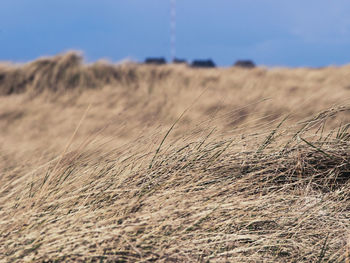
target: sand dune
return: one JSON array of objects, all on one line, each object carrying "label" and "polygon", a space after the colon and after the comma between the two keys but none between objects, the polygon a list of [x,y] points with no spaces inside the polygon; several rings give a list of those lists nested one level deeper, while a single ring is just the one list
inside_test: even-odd
[{"label": "sand dune", "polygon": [[249,69],[235,68],[196,69],[181,65],[150,66],[130,63],[114,64],[102,61],[86,65],[78,53],[70,52],[53,58],[44,58],[22,65],[2,63],[0,69],[0,253],[5,256],[4,262],[50,262],[89,261],[121,262],[153,260],[163,262],[218,262],[258,262],[264,260],[280,262],[293,261],[297,262],[326,261],[343,262],[347,259],[349,188],[349,129],[350,66],[317,69],[301,68],[260,68]]}]

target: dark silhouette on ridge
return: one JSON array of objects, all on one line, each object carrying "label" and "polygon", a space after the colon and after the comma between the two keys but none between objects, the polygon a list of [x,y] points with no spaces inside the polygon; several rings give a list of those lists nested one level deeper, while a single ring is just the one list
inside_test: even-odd
[{"label": "dark silhouette on ridge", "polygon": [[255,63],[253,61],[249,60],[237,60],[234,65],[234,66],[244,68],[253,68],[255,67]]},{"label": "dark silhouette on ridge", "polygon": [[206,59],[208,60],[194,60],[191,65],[192,67],[199,68],[215,68],[216,66],[214,62],[210,59]]},{"label": "dark silhouette on ridge", "polygon": [[165,59],[165,58],[162,57],[158,58],[150,57],[145,59],[145,64],[161,65],[163,65],[167,63]]}]

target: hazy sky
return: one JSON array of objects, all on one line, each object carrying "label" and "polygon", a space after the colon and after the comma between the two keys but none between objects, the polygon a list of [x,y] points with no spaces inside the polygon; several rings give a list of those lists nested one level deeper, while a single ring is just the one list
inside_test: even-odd
[{"label": "hazy sky", "polygon": [[[236,59],[252,59],[258,64],[273,66],[283,65],[288,66],[325,66],[331,64],[340,65],[350,63],[350,0],[296,0],[292,1],[282,0],[177,0],[177,57],[191,60],[195,58],[212,58],[218,65],[227,66],[233,64]],[[45,55],[53,55],[67,50],[74,49],[83,51],[88,61],[93,61],[104,57],[116,62],[127,57],[142,62],[146,56],[163,56],[170,60],[170,0],[1,0],[0,15],[0,60],[27,61]]]}]

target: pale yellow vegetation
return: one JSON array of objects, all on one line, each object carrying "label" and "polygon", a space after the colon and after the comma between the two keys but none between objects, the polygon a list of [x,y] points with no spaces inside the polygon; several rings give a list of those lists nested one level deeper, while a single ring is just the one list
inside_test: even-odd
[{"label": "pale yellow vegetation", "polygon": [[195,69],[182,65],[151,66],[128,63],[117,65],[101,62],[85,65],[77,53],[68,53],[57,57],[41,59],[24,65],[1,64],[0,69],[0,200],[0,254],[4,262],[42,261],[63,262],[75,261],[108,262],[128,262],[153,260],[163,262],[261,262],[265,260],[275,262],[343,262],[348,258],[347,249],[350,223],[349,196],[350,156],[348,135],[350,84],[350,66],[317,69],[257,68],[249,70],[238,68]]}]

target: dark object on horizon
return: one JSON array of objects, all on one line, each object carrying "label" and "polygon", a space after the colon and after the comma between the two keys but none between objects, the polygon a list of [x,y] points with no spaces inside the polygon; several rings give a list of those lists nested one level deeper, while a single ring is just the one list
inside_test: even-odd
[{"label": "dark object on horizon", "polygon": [[248,68],[253,68],[255,67],[255,63],[253,61],[249,60],[239,60],[233,65],[237,67]]},{"label": "dark object on horizon", "polygon": [[214,62],[210,59],[206,59],[208,60],[194,60],[191,65],[192,67],[203,68],[215,68],[216,66]]},{"label": "dark object on horizon", "polygon": [[161,58],[146,58],[145,63],[146,64],[161,65],[165,64],[167,63],[165,59],[166,58],[159,57]]},{"label": "dark object on horizon", "polygon": [[174,58],[173,61],[174,64],[187,64],[187,61],[184,59]]}]

